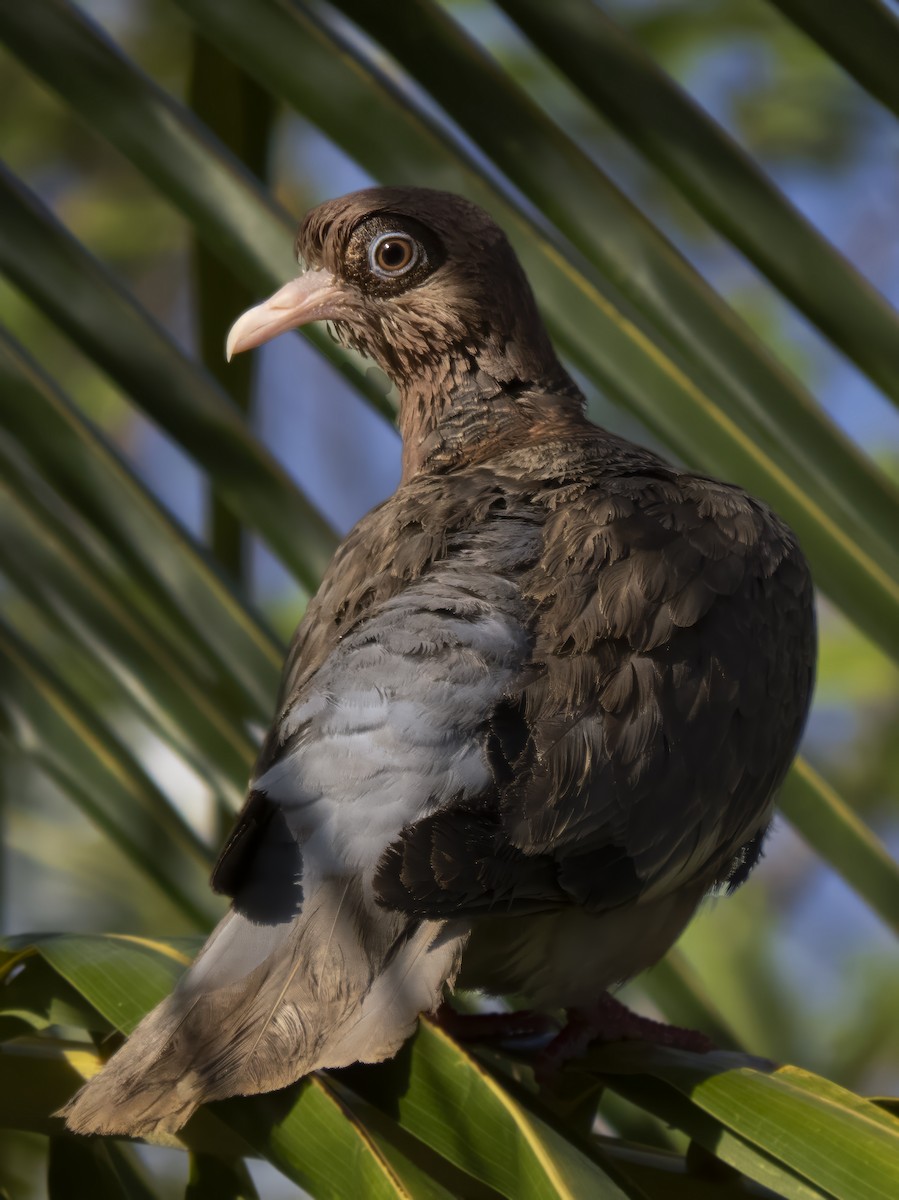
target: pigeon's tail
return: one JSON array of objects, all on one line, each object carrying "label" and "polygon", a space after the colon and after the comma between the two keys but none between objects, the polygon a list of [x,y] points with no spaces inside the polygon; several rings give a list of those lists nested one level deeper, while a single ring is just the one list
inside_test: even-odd
[{"label": "pigeon's tail", "polygon": [[288,924],[251,921],[237,906],[224,918],[173,993],[150,1013],[99,1074],[89,1081],[60,1113],[73,1132],[136,1136],[177,1131],[204,1101],[278,1089],[317,1069],[381,1060],[394,1054],[413,1031],[419,1015],[437,1006],[445,983],[454,978],[466,933],[441,922],[413,922],[384,910],[370,911],[350,882],[331,879],[306,892],[301,909]]}]

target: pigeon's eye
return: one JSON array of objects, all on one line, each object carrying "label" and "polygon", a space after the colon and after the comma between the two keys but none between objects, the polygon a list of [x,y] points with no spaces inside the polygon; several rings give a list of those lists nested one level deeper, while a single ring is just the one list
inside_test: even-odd
[{"label": "pigeon's eye", "polygon": [[422,252],[418,243],[406,234],[397,232],[389,232],[380,235],[372,241],[369,251],[369,261],[372,271],[380,277],[393,278],[403,275],[413,268],[420,259]]}]

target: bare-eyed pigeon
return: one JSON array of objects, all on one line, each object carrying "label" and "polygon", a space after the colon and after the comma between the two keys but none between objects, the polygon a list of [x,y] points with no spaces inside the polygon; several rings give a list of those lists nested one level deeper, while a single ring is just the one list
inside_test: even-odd
[{"label": "bare-eyed pigeon", "polygon": [[775,795],[795,751],[809,703],[816,651],[810,572],[790,530],[766,505],[737,487],[671,465],[652,452],[587,422],[583,397],[554,352],[517,259],[500,229],[479,208],[458,196],[412,188],[374,188],[323,204],[307,215],[297,241],[305,272],[237,321],[228,338],[229,356],[315,319],[331,322],[338,338],[375,359],[399,389],[403,472],[399,490],[360,521],[338,549],[297,632],[285,668],[277,715],[257,762],[245,807],[214,871],[213,886],[234,902],[178,986],[64,1110],[71,1130],[132,1135],[179,1128],[203,1101],[283,1087],[311,1071],[391,1057],[453,985],[529,997],[535,1008],[581,1011],[664,955],[708,891],[742,883],[760,854]]}]

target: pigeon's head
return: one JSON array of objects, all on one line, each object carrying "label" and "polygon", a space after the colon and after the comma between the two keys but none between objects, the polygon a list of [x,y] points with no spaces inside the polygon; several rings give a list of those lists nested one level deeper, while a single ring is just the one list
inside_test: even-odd
[{"label": "pigeon's head", "polygon": [[465,377],[529,383],[544,378],[557,363],[524,274],[504,234],[481,208],[456,195],[418,188],[386,187],[366,189],[322,204],[305,217],[296,242],[297,257],[305,270],[266,301],[241,315],[228,334],[227,357],[266,342],[283,331],[317,321],[331,322],[338,340],[372,357],[405,394],[462,387]]}]

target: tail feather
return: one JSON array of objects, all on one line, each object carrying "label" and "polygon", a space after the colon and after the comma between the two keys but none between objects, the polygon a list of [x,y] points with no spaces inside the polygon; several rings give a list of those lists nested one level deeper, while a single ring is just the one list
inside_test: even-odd
[{"label": "tail feather", "polygon": [[61,1111],[70,1130],[79,1133],[137,1136],[178,1131],[202,1102],[281,1088],[318,1069],[379,1061],[394,1054],[414,1030],[419,1014],[437,1007],[445,983],[454,979],[468,930],[455,922],[413,921],[381,909],[371,912],[347,882],[330,880],[307,892],[302,913],[285,926],[259,926],[235,908],[224,918],[173,993],[151,1012],[99,1074],[90,1080]]}]

